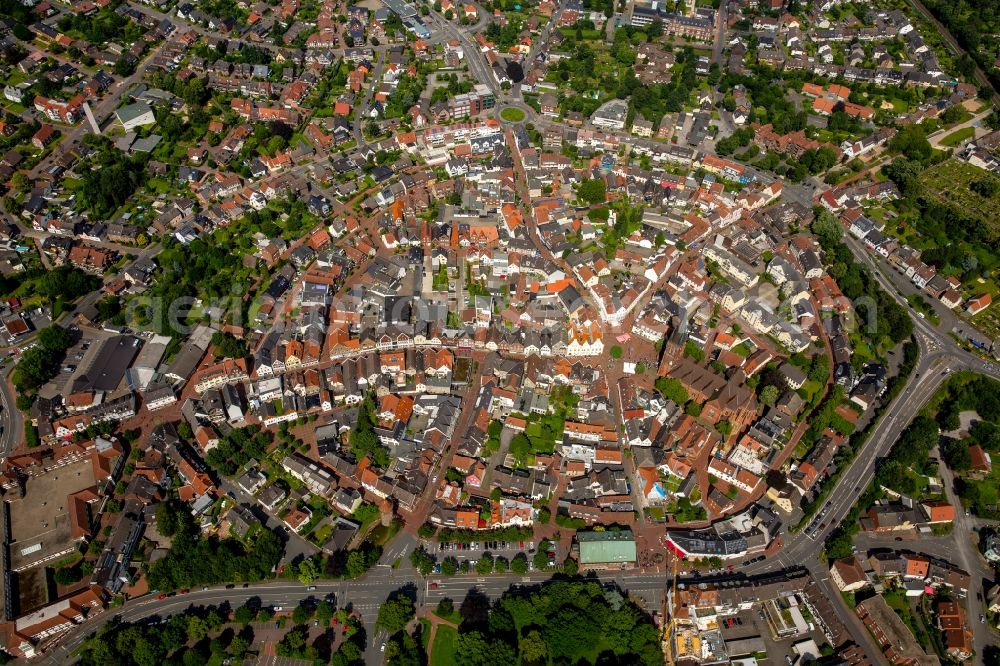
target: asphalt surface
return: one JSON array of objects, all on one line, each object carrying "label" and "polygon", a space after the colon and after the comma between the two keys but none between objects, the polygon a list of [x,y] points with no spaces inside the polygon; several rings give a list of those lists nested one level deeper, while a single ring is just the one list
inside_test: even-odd
[{"label": "asphalt surface", "polygon": [[[64,636],[56,648],[38,663],[61,664],[71,660],[70,654],[92,633],[114,617],[131,622],[168,616],[192,607],[225,604],[235,607],[255,597],[265,606],[293,607],[304,600],[335,595],[338,607],[350,606],[360,612],[370,637],[365,663],[382,663],[385,635],[373,628],[377,607],[392,593],[408,584],[418,604],[433,604],[445,596],[460,602],[472,589],[492,600],[514,585],[533,585],[550,577],[546,574],[418,579],[408,568],[408,563],[396,571],[389,566],[394,558],[403,558],[416,543],[410,535],[402,535],[389,546],[379,565],[360,581],[317,582],[315,592],[298,583],[275,582],[228,590],[219,586],[159,600],[153,596],[129,602],[126,607],[101,613]],[[922,354],[909,384],[891,404],[862,449],[843,474],[831,497],[824,519],[827,526],[813,537],[803,532],[786,535],[784,549],[774,557],[741,570],[748,575],[770,572],[779,567],[807,566],[858,642],[874,657],[881,653],[855,615],[841,601],[820,558],[824,536],[846,516],[861,489],[870,482],[878,459],[886,455],[900,433],[952,371],[975,370],[1000,379],[1000,371],[987,369],[981,359],[954,344],[947,331],[964,324],[954,314],[928,299],[940,313],[941,327],[914,316],[915,331]],[[478,46],[455,24],[432,12],[427,23],[441,35],[458,39],[464,48],[471,75],[498,93],[500,89]],[[975,520],[961,515],[955,526],[956,551],[951,559],[971,573],[975,582],[991,574],[968,535]],[[649,611],[658,611],[667,582],[665,575],[622,573],[608,576],[625,589],[645,599]],[[874,260],[853,238],[846,241],[858,260],[871,268],[882,286],[905,305],[905,295],[918,292],[914,286],[882,262]],[[0,383],[0,427],[0,451],[7,452],[20,437],[20,418],[4,381]],[[149,59],[94,108],[96,117],[104,118],[117,106],[125,90],[145,72]],[[977,625],[982,606],[972,589],[967,600],[979,655],[990,636]],[[815,191],[787,183],[783,196],[811,206]],[[528,106],[519,104],[539,126],[562,126],[533,112]],[[948,470],[941,469],[950,493],[954,483]],[[628,136],[630,144],[663,144]],[[160,14],[143,5],[140,10],[155,17]],[[712,60],[722,59],[718,41]],[[85,122],[71,131],[71,135],[84,131]],[[756,174],[763,183],[773,179],[763,174]],[[146,257],[155,255],[155,248],[142,252]],[[203,30],[171,16],[170,20]],[[920,551],[918,541],[911,546]]]},{"label": "asphalt surface", "polygon": [[[847,515],[860,493],[872,480],[877,461],[888,453],[897,438],[952,372],[971,370],[1000,379],[1000,373],[995,366],[987,366],[982,359],[959,347],[948,334],[950,328],[962,325],[954,313],[941,306],[942,325],[937,327],[921,317],[913,316],[915,335],[920,348],[920,358],[909,383],[890,405],[874,428],[863,448],[840,477],[838,487],[831,493],[822,522],[827,526],[814,534],[802,531],[784,536],[784,547],[776,556],[746,568],[746,573],[762,573],[774,567],[775,561],[782,566],[804,565],[809,569],[859,643],[871,654],[880,654],[865,628],[841,600],[839,592],[829,580],[827,567],[820,560],[825,538]],[[882,287],[907,308],[905,294],[918,292],[910,282],[883,263],[877,262],[853,238],[844,237],[857,260],[870,268]],[[977,583],[990,573],[967,536],[971,528],[963,511],[955,525],[953,542],[958,546],[948,560],[966,569]],[[978,655],[994,637],[977,624],[982,605],[973,590],[966,600]],[[953,485],[948,471],[942,465],[942,472],[950,491]],[[792,186],[792,190],[802,197],[804,188]],[[908,545],[919,551],[919,541]],[[951,498],[958,505],[957,498]]]},{"label": "asphalt surface", "polygon": [[[227,605],[233,609],[252,599],[264,607],[281,607],[286,613],[305,600],[321,600],[332,595],[337,607],[351,609],[359,613],[369,638],[365,658],[366,664],[380,664],[385,656],[381,648],[388,636],[374,626],[378,608],[392,593],[402,590],[414,599],[418,606],[434,607],[442,598],[451,598],[458,606],[468,598],[483,597],[492,601],[500,597],[513,586],[537,585],[549,579],[551,574],[534,572],[524,576],[512,574],[485,577],[461,576],[452,578],[432,577],[423,580],[405,567],[396,570],[381,564],[370,571],[365,578],[355,581],[317,581],[310,592],[305,585],[287,581],[256,584],[246,588],[238,584],[234,589],[216,586],[159,600],[154,594],[129,602],[124,607],[108,610],[86,621],[67,634],[36,663],[53,666],[73,661],[72,654],[92,635],[115,618],[128,623],[153,622],[193,608]],[[610,572],[599,576],[602,582],[614,581],[619,587],[644,604],[650,613],[659,611],[667,578],[663,575],[615,573]]]},{"label": "asphalt surface", "polygon": [[23,419],[20,411],[16,406],[15,396],[8,383],[10,374],[15,365],[12,360],[0,373],[0,458],[5,457],[20,444],[23,434]]},{"label": "asphalt surface", "polygon": [[432,10],[429,15],[424,18],[428,26],[432,31],[433,35],[435,31],[449,39],[457,39],[463,48],[464,58],[469,67],[469,72],[475,81],[486,84],[499,99],[500,87],[479,46],[467,35],[466,30],[461,29],[454,23],[446,19],[440,14]]}]

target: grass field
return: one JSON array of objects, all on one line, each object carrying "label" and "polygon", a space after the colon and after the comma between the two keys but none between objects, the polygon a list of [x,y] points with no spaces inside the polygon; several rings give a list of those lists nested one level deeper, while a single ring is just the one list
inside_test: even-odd
[{"label": "grass field", "polygon": [[431,648],[430,657],[430,663],[436,666],[457,666],[456,653],[458,637],[458,633],[456,629],[446,625],[438,625]]},{"label": "grass field", "polygon": [[969,126],[957,130],[947,135],[940,140],[940,144],[944,146],[953,147],[958,145],[964,141],[973,137],[975,132],[975,127]]},{"label": "grass field", "polygon": [[500,114],[501,118],[509,122],[522,122],[525,118],[525,114],[523,110],[515,107],[509,107],[502,110]]},{"label": "grass field", "polygon": [[[598,40],[603,39],[604,34],[601,30],[593,29],[580,29],[580,39],[587,40]],[[576,37],[577,30],[571,26],[560,28],[560,30],[565,37]]]},{"label": "grass field", "polygon": [[431,629],[431,625],[430,621],[424,618],[419,619],[422,628],[421,631],[421,636],[422,646],[425,651],[427,650],[429,642]]},{"label": "grass field", "polygon": [[[938,200],[943,205],[955,207],[967,217],[995,229],[1000,222],[1000,177],[957,159],[949,159],[924,171],[918,178],[926,197]],[[992,181],[996,186],[998,193],[988,199],[972,191],[969,185],[979,181]]]}]

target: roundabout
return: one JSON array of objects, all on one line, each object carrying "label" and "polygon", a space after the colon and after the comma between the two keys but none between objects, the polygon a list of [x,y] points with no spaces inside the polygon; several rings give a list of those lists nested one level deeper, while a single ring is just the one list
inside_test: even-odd
[{"label": "roundabout", "polygon": [[502,121],[513,123],[518,123],[524,121],[526,117],[525,111],[520,108],[512,106],[502,109],[499,115]]}]

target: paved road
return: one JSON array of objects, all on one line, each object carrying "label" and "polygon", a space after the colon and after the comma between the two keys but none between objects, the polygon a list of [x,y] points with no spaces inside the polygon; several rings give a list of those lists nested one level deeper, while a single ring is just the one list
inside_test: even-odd
[{"label": "paved road", "polygon": [[[953,543],[956,547],[951,550],[951,555],[944,558],[957,564],[970,574],[971,583],[966,601],[969,624],[973,630],[973,645],[977,655],[983,655],[987,645],[996,645],[998,637],[996,631],[986,624],[980,624],[979,617],[986,614],[985,595],[997,575],[994,570],[981,555],[978,548],[978,534],[975,530],[978,526],[976,518],[966,514],[956,493],[954,476],[946,464],[939,462],[940,471],[947,498],[958,509],[957,516],[953,526]],[[915,550],[920,550],[921,542]]]},{"label": "paved road", "polygon": [[[525,576],[514,575],[481,577],[468,576],[420,579],[404,567],[398,570],[380,565],[369,572],[365,578],[357,581],[316,582],[314,592],[303,585],[286,581],[255,584],[245,589],[237,584],[235,590],[217,586],[160,600],[151,595],[128,603],[125,607],[106,611],[86,621],[67,634],[36,663],[46,666],[58,666],[72,661],[71,653],[80,647],[87,638],[116,616],[125,622],[153,621],[194,608],[227,604],[234,608],[252,599],[258,600],[263,607],[281,606],[286,612],[307,599],[319,600],[333,594],[338,608],[349,607],[359,612],[370,639],[365,655],[365,664],[381,664],[385,655],[379,650],[387,637],[374,626],[378,607],[394,592],[405,587],[419,606],[433,607],[441,599],[447,597],[459,604],[473,591],[493,601],[513,586],[541,584],[552,576],[547,573],[531,573]],[[622,589],[644,604],[650,613],[659,611],[667,581],[664,575],[601,573],[601,582],[614,581]],[[433,582],[438,589],[430,589]]]},{"label": "paved road", "polygon": [[[920,348],[920,357],[910,383],[889,406],[880,422],[876,425],[861,451],[840,477],[839,485],[830,496],[824,521],[827,526],[813,536],[804,532],[784,535],[784,549],[776,556],[748,568],[747,573],[761,573],[774,567],[775,559],[780,566],[791,566],[805,563],[831,600],[859,643],[870,652],[874,647],[868,634],[852,612],[839,599],[839,594],[826,578],[828,574],[820,561],[825,535],[842,521],[853,505],[861,489],[868,485],[873,477],[877,460],[886,455],[902,431],[952,372],[971,369],[1000,379],[1000,371],[986,368],[982,359],[958,347],[948,334],[955,314],[942,311],[942,326],[936,327],[924,319],[914,317],[915,334]],[[858,261],[868,266],[883,288],[905,306],[906,280],[889,269],[876,263],[860,244],[848,237],[847,243]],[[964,536],[970,529],[963,524],[964,516],[956,523],[955,534],[959,540],[958,563],[977,577],[978,555],[970,552]],[[970,622],[976,623],[981,606],[973,592],[970,596]],[[785,187],[796,198],[805,198],[807,191],[801,186]],[[989,640],[982,630],[977,630],[976,644],[979,649]],[[950,478],[946,477],[946,483],[951,484]]]},{"label": "paved road", "polygon": [[[378,607],[393,592],[405,584],[377,570],[379,574],[363,581],[315,583],[316,590],[310,592],[303,584],[282,582],[254,585],[245,589],[239,586],[235,589],[228,590],[220,586],[176,596],[160,601],[153,595],[131,602],[121,609],[110,609],[85,622],[65,637],[37,663],[47,666],[57,666],[72,661],[71,654],[91,635],[116,616],[127,622],[164,618],[199,606],[218,606],[227,603],[234,608],[252,599],[258,600],[263,607],[281,607],[288,611],[306,599],[320,600],[332,593],[338,607],[351,607],[359,612],[370,637],[375,635],[374,624]],[[367,664],[381,663],[381,655],[374,641],[370,641],[365,660]],[[415,587],[419,602],[420,589]]]},{"label": "paved road", "polygon": [[12,361],[0,373],[0,458],[7,456],[20,442],[23,436],[23,420],[20,410],[16,407],[15,395],[8,383],[10,374],[14,366]]},{"label": "paved road", "polygon": [[714,38],[713,51],[711,61],[721,66],[722,57],[726,42],[727,24],[727,11],[728,3],[722,2],[716,13],[716,34]]},{"label": "paved road", "polygon": [[[994,109],[989,105],[987,109],[973,116],[968,120],[950,127],[944,128],[927,137],[933,148],[940,150],[949,150],[953,149],[957,151],[966,143],[975,139],[981,137],[990,131],[984,124],[984,120]],[[957,145],[942,145],[941,140],[966,127],[971,127],[975,130],[972,136]]]},{"label": "paved road", "polygon": [[425,19],[429,28],[441,34],[446,35],[450,38],[458,39],[463,48],[464,58],[469,67],[469,71],[473,79],[488,86],[499,99],[500,87],[478,44],[467,35],[466,29],[462,29],[446,19],[440,14],[432,10]]}]

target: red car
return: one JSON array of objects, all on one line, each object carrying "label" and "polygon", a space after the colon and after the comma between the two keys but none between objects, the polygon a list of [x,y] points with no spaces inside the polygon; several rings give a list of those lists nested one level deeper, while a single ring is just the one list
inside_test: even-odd
[{"label": "red car", "polygon": [[157,600],[163,600],[167,598],[167,594],[163,593],[163,594],[158,595]]},{"label": "red car", "polygon": [[186,588],[181,590],[180,589],[180,594],[185,595],[183,594],[188,594],[190,593],[190,589]]},{"label": "red car", "polygon": [[438,583],[434,582],[431,582],[429,588],[430,586],[430,589],[434,590],[438,589]]}]

